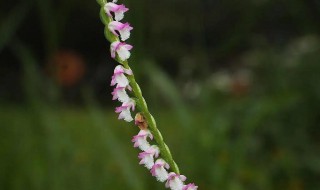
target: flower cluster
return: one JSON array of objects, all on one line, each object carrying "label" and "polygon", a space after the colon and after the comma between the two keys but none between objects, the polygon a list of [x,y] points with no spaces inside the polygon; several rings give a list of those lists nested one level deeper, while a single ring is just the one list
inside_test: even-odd
[{"label": "flower cluster", "polygon": [[[130,37],[130,32],[133,28],[131,27],[129,23],[123,23],[119,22],[124,18],[124,13],[129,10],[124,5],[120,5],[116,4],[116,0],[112,1],[114,2],[109,2],[105,4],[104,9],[107,15],[112,19],[114,13],[114,18],[108,25],[108,29],[116,36],[120,36],[121,41],[115,41],[111,43],[110,49],[112,58],[116,58],[117,55],[121,61],[125,61],[130,58],[130,51],[133,47],[130,45],[123,42]],[[112,93],[113,97],[113,100],[119,100],[122,104],[121,106],[116,108],[115,112],[120,114],[118,118],[129,122],[133,121],[133,119],[130,112],[135,110],[135,101],[128,95],[126,90],[132,91],[128,79],[126,75],[132,75],[132,71],[128,69],[125,69],[122,65],[118,65],[115,69],[112,77],[111,86],[115,86],[115,87]]]},{"label": "flower cluster", "polygon": [[[198,187],[191,183],[184,186],[185,176],[169,171],[170,167],[168,163],[164,159],[160,157],[161,153],[159,147],[156,145],[151,145],[149,140],[153,140],[153,136],[151,132],[148,128],[148,124],[144,119],[142,114],[138,113],[135,118],[135,123],[141,130],[132,140],[135,148],[138,148],[143,152],[139,153],[140,164],[145,166],[158,181],[165,182],[165,186],[173,190],[196,190]],[[107,28],[112,34],[118,37],[117,40],[112,42],[110,47],[111,57],[115,59],[119,57],[120,63],[127,61],[131,55],[130,51],[133,47],[125,42],[130,36],[130,31],[133,29],[129,23],[124,23],[120,22],[124,17],[124,13],[130,10],[123,5],[116,4],[118,0],[113,0],[113,2],[108,2],[104,4],[104,8],[106,15],[108,15],[111,20],[108,24]],[[117,100],[123,104],[116,108],[115,112],[120,114],[118,118],[129,122],[133,121],[131,111],[135,111],[136,101],[128,95],[127,90],[132,91],[128,77],[134,73],[130,70],[119,64],[114,70],[111,82],[111,86],[115,87],[112,93],[113,100]]]},{"label": "flower cluster", "polygon": [[131,52],[130,54],[130,50],[134,47],[122,41],[126,41],[130,36],[130,31],[134,28],[132,27],[131,27],[129,23],[123,23],[119,22],[124,18],[124,13],[130,10],[123,5],[121,5],[115,4],[116,0],[112,1],[114,2],[109,2],[105,4],[104,9],[107,15],[108,15],[111,19],[114,13],[114,20],[109,23],[108,25],[108,29],[116,36],[120,36],[121,41],[114,41],[111,45],[110,49],[112,58],[116,58],[116,55],[118,55],[121,61],[125,61],[130,58]]},{"label": "flower cluster", "polygon": [[116,108],[115,112],[120,114],[119,115],[118,119],[122,119],[128,122],[134,121],[133,120],[130,110],[134,111],[135,109],[135,101],[131,98],[129,96],[126,91],[127,90],[131,91],[132,89],[129,84],[128,77],[127,79],[126,75],[132,75],[132,71],[124,68],[123,66],[119,65],[115,68],[112,78],[111,85],[111,86],[115,86],[115,87],[112,93],[113,97],[113,100],[117,100],[121,102],[123,104],[122,105]]},{"label": "flower cluster", "polygon": [[164,185],[172,190],[197,190],[198,187],[192,183],[185,185],[183,184],[186,179],[185,175],[180,175],[173,172],[169,172],[170,167],[168,163],[164,159],[160,158],[160,151],[157,145],[151,145],[147,140],[153,140],[153,136],[151,132],[147,129],[141,129],[137,135],[133,137],[132,141],[135,148],[138,148],[143,152],[139,153],[138,157],[140,160],[140,164],[145,166],[158,181],[167,183]]}]

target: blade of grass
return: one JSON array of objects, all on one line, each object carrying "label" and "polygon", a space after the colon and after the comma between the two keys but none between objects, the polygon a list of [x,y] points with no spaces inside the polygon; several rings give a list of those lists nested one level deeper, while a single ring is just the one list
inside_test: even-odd
[{"label": "blade of grass", "polygon": [[12,10],[10,14],[1,24],[0,31],[0,53],[3,49],[9,42],[13,37],[25,18],[29,11],[32,6],[32,2],[34,1],[22,1],[22,3],[21,3]]}]

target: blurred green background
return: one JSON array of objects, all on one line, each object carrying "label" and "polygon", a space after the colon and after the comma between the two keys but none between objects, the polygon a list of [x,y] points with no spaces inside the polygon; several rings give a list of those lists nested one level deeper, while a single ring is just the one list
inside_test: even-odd
[{"label": "blurred green background", "polygon": [[[133,0],[119,1],[131,8],[125,19],[135,27],[129,42],[135,46],[130,63],[142,88],[147,101],[182,173],[202,189],[245,190],[269,190],[274,189],[303,190],[320,190],[320,35],[320,0],[314,0],[192,0]],[[132,125],[117,120],[117,116],[113,111],[117,103],[111,101],[111,89],[109,85],[115,62],[109,58],[109,45],[103,35],[103,26],[99,19],[99,5],[93,0],[30,0],[16,1],[0,0],[0,189],[78,190],[129,189],[138,190],[151,189],[162,190],[164,186],[153,178],[146,169],[138,165],[137,151],[132,147],[131,138],[139,130]]]}]

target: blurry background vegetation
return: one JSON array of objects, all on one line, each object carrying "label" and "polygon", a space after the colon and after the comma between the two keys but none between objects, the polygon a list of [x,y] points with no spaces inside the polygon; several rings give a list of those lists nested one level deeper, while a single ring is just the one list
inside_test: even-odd
[{"label": "blurry background vegetation", "polygon": [[[320,0],[314,0],[163,0],[159,1],[149,0],[119,1],[131,8],[125,17],[135,28],[129,42],[134,45],[133,56],[130,61],[151,110],[182,172],[203,189],[243,190],[302,189],[315,190],[320,188],[320,62]],[[109,45],[103,37],[103,27],[99,19],[99,7],[95,1],[63,0],[29,0],[15,1],[1,0],[0,6],[0,189],[78,190],[127,189],[139,190],[148,189],[164,189],[163,184],[156,182],[146,169],[138,165],[137,153],[130,141],[132,136],[138,132],[137,128],[118,120],[113,110],[117,104],[111,101],[110,79],[116,63],[109,58]]]}]

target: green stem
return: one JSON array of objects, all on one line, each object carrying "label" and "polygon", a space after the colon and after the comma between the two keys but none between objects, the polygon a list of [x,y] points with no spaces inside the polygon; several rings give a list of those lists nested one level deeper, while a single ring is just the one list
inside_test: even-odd
[{"label": "green stem", "polygon": [[[145,117],[149,127],[149,129],[153,135],[156,142],[157,143],[160,150],[161,157],[170,165],[171,170],[177,174],[180,174],[179,168],[173,159],[170,151],[168,147],[165,143],[162,136],[161,132],[158,129],[154,118],[151,114],[149,110],[146,102],[142,94],[142,92],[138,84],[135,79],[134,75],[129,75],[128,78],[129,81],[133,90],[133,93],[136,98],[136,102],[137,106]],[[108,0],[97,0],[101,7],[100,13],[100,17],[102,22],[105,26],[105,28],[104,33],[107,40],[111,43],[115,41],[120,41],[118,37],[111,33],[108,29],[108,23],[112,21],[112,18],[108,17],[105,12],[104,10],[104,6],[107,1]],[[119,63],[123,65],[126,69],[130,69],[129,63],[126,61],[121,61],[118,56],[115,60]]]}]

